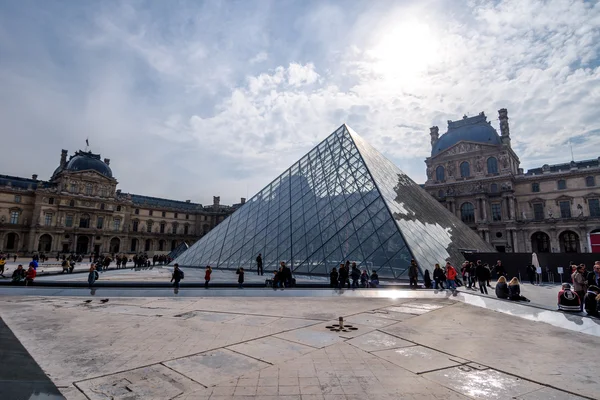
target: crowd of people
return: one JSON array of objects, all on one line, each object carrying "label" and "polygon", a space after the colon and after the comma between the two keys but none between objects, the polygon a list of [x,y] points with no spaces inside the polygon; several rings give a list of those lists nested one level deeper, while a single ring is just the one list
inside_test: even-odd
[{"label": "crowd of people", "polygon": [[561,289],[558,294],[558,306],[559,310],[567,312],[580,312],[585,311],[588,316],[600,317],[600,261],[596,261],[593,266],[592,270],[589,272],[584,264],[577,265],[571,262],[571,277],[572,285],[568,283],[563,283]]},{"label": "crowd of people", "polygon": [[373,271],[371,275],[368,274],[367,270],[363,269],[362,271],[358,268],[356,263],[348,260],[344,263],[340,263],[339,270],[334,267],[330,273],[330,287],[341,289],[347,285],[347,287],[355,289],[360,287],[365,288],[371,287],[376,288],[379,284],[379,278],[376,271]]}]

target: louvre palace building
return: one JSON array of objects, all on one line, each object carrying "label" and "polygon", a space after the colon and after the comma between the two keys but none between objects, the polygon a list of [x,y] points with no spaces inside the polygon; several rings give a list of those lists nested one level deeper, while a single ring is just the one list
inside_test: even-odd
[{"label": "louvre palace building", "polygon": [[110,160],[88,151],[78,151],[69,157],[67,150],[62,150],[59,165],[48,181],[40,180],[37,175],[27,178],[0,175],[0,252],[17,253],[24,256],[40,251],[53,256],[57,253],[97,254],[110,253],[131,253],[166,254],[184,243],[192,244],[226,218],[239,205],[229,206],[220,205],[219,197],[215,197],[212,205],[205,206],[187,200],[178,201],[127,193],[117,190],[117,182],[109,166]]},{"label": "louvre palace building", "polygon": [[448,122],[447,132],[440,136],[438,126],[430,127],[431,147],[431,156],[426,159],[427,179],[424,188],[441,203],[500,252],[560,252],[565,253],[600,252],[600,158],[552,165],[545,165],[525,171],[520,166],[519,156],[512,150],[507,109],[500,109],[498,115],[500,134],[492,126],[483,112],[476,116]]}]

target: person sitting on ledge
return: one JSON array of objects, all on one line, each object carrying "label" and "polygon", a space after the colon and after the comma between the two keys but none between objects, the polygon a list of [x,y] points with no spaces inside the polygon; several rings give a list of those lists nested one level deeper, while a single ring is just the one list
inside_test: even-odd
[{"label": "person sitting on ledge", "polygon": [[33,263],[30,263],[29,268],[26,273],[25,280],[25,285],[33,284],[33,282],[36,276],[36,270],[32,264]]},{"label": "person sitting on ledge", "polygon": [[580,312],[580,301],[579,297],[575,292],[571,290],[571,285],[568,283],[563,283],[561,289],[558,294],[558,307],[560,311],[573,312]]},{"label": "person sitting on ledge", "polygon": [[584,299],[584,307],[587,314],[591,316],[599,317],[598,300],[597,300],[600,292],[600,288],[594,285],[589,287]]},{"label": "person sitting on ledge", "polygon": [[373,271],[370,277],[370,286],[374,288],[377,288],[379,284],[379,282],[378,275],[376,271]]},{"label": "person sitting on ledge", "polygon": [[335,267],[331,270],[330,275],[330,287],[332,288],[336,288],[338,285],[338,273],[336,268]]},{"label": "person sitting on ledge", "polygon": [[496,296],[501,299],[508,299],[509,297],[509,290],[507,282],[505,277],[504,276],[500,276],[497,282],[495,290]]},{"label": "person sitting on ledge", "polygon": [[513,278],[512,278],[508,285],[509,291],[509,299],[515,301],[524,301],[529,302],[530,300],[520,294],[520,284],[519,280],[515,277]]},{"label": "person sitting on ledge", "polygon": [[362,288],[366,288],[369,287],[369,276],[366,270],[362,270],[362,272],[360,276],[360,283]]},{"label": "person sitting on ledge", "polygon": [[14,284],[21,284],[25,281],[26,273],[26,272],[21,264],[19,264],[16,270],[15,269],[12,275],[12,281],[10,281]]}]

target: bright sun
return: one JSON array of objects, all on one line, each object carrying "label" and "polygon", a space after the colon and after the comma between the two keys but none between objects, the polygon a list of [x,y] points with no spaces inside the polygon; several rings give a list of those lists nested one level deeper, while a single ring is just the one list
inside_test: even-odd
[{"label": "bright sun", "polygon": [[422,73],[434,62],[437,50],[437,40],[432,34],[428,25],[415,21],[407,21],[382,30],[375,37],[375,45],[367,54],[373,59],[373,71],[382,75],[387,79],[396,80],[405,82],[418,76]]}]

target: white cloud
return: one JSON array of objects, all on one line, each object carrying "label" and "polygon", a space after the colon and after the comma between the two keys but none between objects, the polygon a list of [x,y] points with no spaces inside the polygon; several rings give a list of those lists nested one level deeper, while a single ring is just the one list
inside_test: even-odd
[{"label": "white cloud", "polygon": [[[444,132],[446,120],[485,111],[497,128],[497,109],[508,107],[514,147],[526,168],[568,160],[568,137],[577,137],[573,144],[576,158],[595,158],[600,129],[596,105],[600,103],[600,9],[598,3],[556,0],[470,0],[458,5],[454,2],[383,2],[357,2],[355,8],[301,3],[281,10],[277,3],[244,4],[245,8],[190,2],[176,10],[155,4],[156,9],[141,10],[126,3],[117,8],[45,9],[40,12],[25,8],[0,14],[0,87],[0,129],[9,133],[4,146],[27,151],[12,151],[3,157],[8,174],[52,173],[61,147],[72,149],[88,135],[107,158],[125,191],[210,202],[215,194],[230,203],[258,190],[342,123],[346,122],[418,181],[424,180],[424,159],[430,152],[428,127],[436,124]],[[50,26],[44,36],[37,27]],[[26,25],[17,23],[21,18],[32,22]],[[21,164],[25,153],[32,160]],[[37,139],[39,150],[29,145]]]}]

